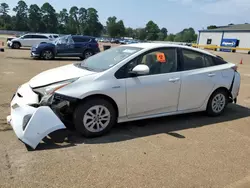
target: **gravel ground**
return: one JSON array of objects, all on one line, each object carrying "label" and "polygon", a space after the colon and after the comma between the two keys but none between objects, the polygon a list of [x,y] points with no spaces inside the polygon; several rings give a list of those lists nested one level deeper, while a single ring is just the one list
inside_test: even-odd
[{"label": "gravel ground", "polygon": [[239,71],[242,76],[242,81],[238,104],[230,105],[222,117],[210,118],[201,113],[183,115],[117,125],[109,134],[99,138],[87,139],[80,136],[76,133],[65,130],[55,132],[43,141],[35,151],[29,151],[17,138],[9,126],[5,123],[6,117],[9,113],[9,103],[12,95],[20,84],[26,82],[32,77],[41,71],[78,61],[78,59],[59,59],[51,61],[32,60],[29,56],[29,50],[15,50],[7,49],[5,53],[0,53],[0,187],[33,187],[80,187],[96,188],[111,187],[151,187],[182,188],[207,187],[250,188],[250,83],[250,56],[245,54],[217,53],[229,61],[237,63],[243,58],[243,65],[239,65]]}]

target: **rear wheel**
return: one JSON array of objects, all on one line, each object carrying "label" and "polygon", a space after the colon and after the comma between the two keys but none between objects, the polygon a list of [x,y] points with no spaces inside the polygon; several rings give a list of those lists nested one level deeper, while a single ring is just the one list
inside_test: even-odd
[{"label": "rear wheel", "polygon": [[81,104],[76,108],[74,115],[74,122],[76,130],[86,137],[95,137],[100,136],[108,132],[116,122],[117,114],[115,109],[112,104],[107,101],[104,99],[91,99]]},{"label": "rear wheel", "polygon": [[86,50],[83,54],[83,58],[86,59],[94,55],[94,53],[92,51],[88,50]]},{"label": "rear wheel", "polygon": [[216,90],[211,96],[208,103],[206,112],[207,110],[208,115],[213,116],[217,116],[221,115],[224,111],[228,103],[229,99],[228,93],[224,90]]},{"label": "rear wheel", "polygon": [[41,58],[42,58],[46,60],[50,60],[54,59],[54,55],[52,51],[50,50],[44,50],[41,54]]}]

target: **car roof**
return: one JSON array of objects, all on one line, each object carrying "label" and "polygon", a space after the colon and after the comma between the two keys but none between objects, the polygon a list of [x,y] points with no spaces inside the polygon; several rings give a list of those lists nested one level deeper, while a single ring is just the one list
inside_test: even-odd
[{"label": "car roof", "polygon": [[150,49],[166,47],[172,47],[188,49],[202,53],[214,56],[216,57],[217,56],[205,50],[200,49],[192,47],[181,45],[176,44],[162,43],[133,43],[131,44],[127,44],[126,46],[136,47],[150,50]]}]

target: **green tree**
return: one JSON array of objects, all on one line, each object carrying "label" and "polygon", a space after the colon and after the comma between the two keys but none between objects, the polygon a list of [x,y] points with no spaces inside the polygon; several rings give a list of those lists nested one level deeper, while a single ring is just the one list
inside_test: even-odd
[{"label": "green tree", "polygon": [[161,30],[161,34],[162,32],[166,38],[168,34],[168,31],[164,26]]},{"label": "green tree", "polygon": [[12,27],[12,21],[11,17],[8,13],[10,9],[8,4],[4,3],[1,3],[0,6],[0,28],[5,29],[12,29],[13,25]]},{"label": "green tree", "polygon": [[135,38],[135,32],[133,28],[129,27],[127,28],[125,28],[125,32],[127,37],[130,37]]},{"label": "green tree", "polygon": [[55,9],[47,2],[42,5],[41,10],[43,15],[42,17],[42,21],[45,27],[44,30],[44,32],[50,32],[54,33],[57,32],[58,24],[57,15]]},{"label": "green tree", "polygon": [[145,28],[137,28],[135,31],[135,35],[136,37],[134,38],[141,40],[145,40],[147,36],[147,34]]},{"label": "green tree", "polygon": [[58,27],[58,32],[61,33],[66,34],[68,30],[69,16],[67,9],[66,10],[65,8],[61,10],[57,16],[59,26]]},{"label": "green tree", "polygon": [[216,29],[218,27],[214,25],[211,25],[206,28],[208,29]]},{"label": "green tree", "polygon": [[28,22],[29,30],[33,32],[38,32],[42,30],[43,30],[44,26],[42,22],[42,15],[43,17],[41,9],[35,4],[31,4],[33,5],[30,5],[28,12],[28,19],[29,17]]},{"label": "green tree", "polygon": [[107,31],[110,37],[124,37],[126,34],[126,30],[124,24],[122,20],[117,21],[117,19],[114,15],[114,17],[110,17],[108,18],[106,23],[107,25]]},{"label": "green tree", "polygon": [[16,12],[14,27],[15,26],[14,30],[15,29],[21,31],[27,31],[29,30],[28,23],[28,15],[27,17],[28,11],[28,7],[26,3],[22,0],[20,0],[15,8],[13,8],[13,11]]},{"label": "green tree", "polygon": [[162,41],[167,37],[163,34],[165,33],[160,32],[157,34],[158,36],[157,40]]},{"label": "green tree", "polygon": [[80,32],[80,26],[78,18],[78,14],[79,10],[78,7],[75,6],[71,7],[71,8],[69,12],[70,14],[69,26],[70,24],[69,28],[71,32],[71,33],[75,33],[80,34],[81,30]]},{"label": "green tree", "polygon": [[124,37],[126,33],[125,27],[123,21],[121,20],[119,20],[116,25],[117,35],[117,36],[122,37]]},{"label": "green tree", "polygon": [[176,34],[174,41],[179,42],[192,42],[196,40],[197,38],[197,34],[196,36],[195,32],[193,28],[187,28],[189,29],[184,29],[184,30]]},{"label": "green tree", "polygon": [[99,22],[99,18],[97,10],[93,8],[88,8],[86,14],[87,12],[86,17],[86,25],[84,30],[84,34],[94,36],[100,36],[101,32],[102,32],[103,28],[102,24]]},{"label": "green tree", "polygon": [[79,9],[78,15],[79,13],[79,19],[80,29],[81,33],[85,33],[87,28],[86,29],[87,23],[87,15],[88,13],[86,9],[82,7]]},{"label": "green tree", "polygon": [[112,17],[110,17],[108,18],[106,23],[107,27],[107,31],[110,37],[116,37],[117,35],[116,26],[116,22],[117,18],[114,16]]},{"label": "green tree", "polygon": [[160,30],[157,24],[152,21],[150,21],[146,24],[146,28],[145,28],[147,35],[147,40],[157,40],[158,36],[158,34],[160,31]]},{"label": "green tree", "polygon": [[7,15],[8,15],[9,9],[10,11],[9,5],[5,3],[1,3],[0,6],[0,15],[4,15],[2,16]]},{"label": "green tree", "polygon": [[173,34],[169,34],[165,39],[165,41],[174,41],[175,37],[175,35]]}]

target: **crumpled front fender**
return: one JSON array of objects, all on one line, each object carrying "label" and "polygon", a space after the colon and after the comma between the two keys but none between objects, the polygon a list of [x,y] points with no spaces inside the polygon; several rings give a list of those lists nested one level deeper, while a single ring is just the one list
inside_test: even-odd
[{"label": "crumpled front fender", "polygon": [[16,104],[15,105],[11,107],[11,114],[12,115],[7,118],[13,129],[18,138],[26,144],[30,146],[31,148],[35,149],[42,139],[49,134],[57,130],[66,128],[64,124],[62,122],[51,109],[51,108],[47,106],[43,106],[36,108],[33,107],[28,105],[24,105],[18,106],[20,105]]}]

